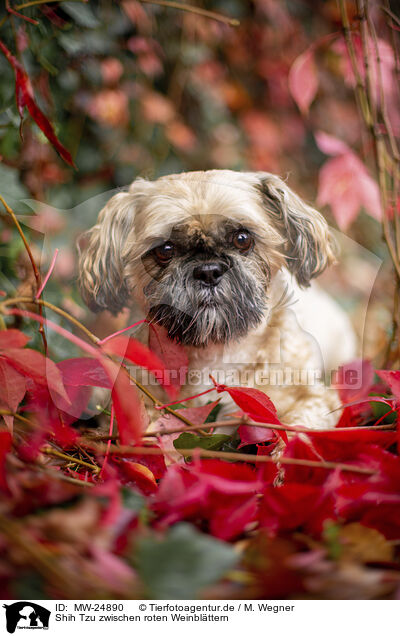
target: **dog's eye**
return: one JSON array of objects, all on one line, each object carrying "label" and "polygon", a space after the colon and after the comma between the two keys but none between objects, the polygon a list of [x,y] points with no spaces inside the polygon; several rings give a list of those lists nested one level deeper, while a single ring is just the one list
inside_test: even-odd
[{"label": "dog's eye", "polygon": [[249,232],[245,230],[237,231],[233,237],[233,244],[238,250],[243,251],[248,251],[253,244],[253,239]]},{"label": "dog's eye", "polygon": [[174,245],[170,242],[167,242],[159,246],[154,249],[154,253],[158,261],[162,264],[167,264],[171,260],[174,255],[175,251]]}]

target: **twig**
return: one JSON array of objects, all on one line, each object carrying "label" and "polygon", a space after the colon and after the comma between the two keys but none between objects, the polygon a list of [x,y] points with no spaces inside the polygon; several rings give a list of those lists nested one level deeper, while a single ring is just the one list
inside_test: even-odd
[{"label": "twig", "polygon": [[8,410],[0,409],[0,415],[12,416],[16,419],[22,422],[31,426],[33,425],[31,421],[17,413],[10,410]]},{"label": "twig", "polygon": [[34,468],[39,472],[43,472],[49,475],[54,478],[67,482],[79,487],[94,487],[95,485],[94,483],[71,477],[60,471],[49,468],[46,468],[40,465],[35,465]]},{"label": "twig", "polygon": [[7,12],[30,23],[36,26],[40,23],[36,20],[20,13],[10,6],[9,1],[10,0],[6,0],[6,8]]},{"label": "twig", "polygon": [[[23,231],[16,216],[14,212],[1,195],[0,196],[0,200],[7,212],[11,217],[18,231],[23,242],[30,261],[36,282],[37,292],[41,286],[41,277],[40,272],[37,266],[31,250]],[[39,332],[41,335],[43,343],[45,353],[47,353],[47,341],[43,325],[41,324],[39,328]],[[39,313],[42,318],[43,316],[43,312],[42,307],[39,307]]]},{"label": "twig", "polygon": [[100,478],[102,474],[106,467],[110,450],[111,444],[111,440],[114,423],[114,407],[112,403],[111,407],[110,422],[109,435],[109,439],[107,443],[107,448],[103,463],[99,474]]},{"label": "twig", "polygon": [[[192,432],[197,430],[235,426],[241,425],[258,428],[273,430],[285,431],[293,433],[302,433],[309,434],[315,432],[315,429],[309,429],[302,427],[293,427],[289,426],[272,424],[251,422],[238,418],[225,421],[216,421],[212,423],[208,423],[192,426],[191,429],[179,427],[152,432],[145,432],[144,437],[153,437],[186,432]],[[390,431],[395,429],[395,424],[388,424],[379,426],[351,427],[331,429],[327,432],[337,431],[344,432],[357,430],[361,432],[366,430],[369,431],[386,430]],[[386,418],[391,412],[387,412],[381,419]],[[321,430],[316,432],[325,432]]]},{"label": "twig", "polygon": [[100,468],[97,466],[84,461],[80,459],[61,452],[55,449],[49,447],[45,447],[41,449],[42,453],[47,455],[56,457],[64,460],[74,464],[78,464],[84,466],[94,472],[98,474],[100,473]]},{"label": "twig", "polygon": [[87,336],[92,343],[99,344],[99,339],[79,321],[74,317],[72,315],[53,304],[44,300],[31,297],[15,297],[0,302],[0,308],[9,306],[23,304],[36,304],[50,309],[64,318],[73,324]]},{"label": "twig", "polygon": [[[294,458],[278,457],[231,452],[205,450],[198,447],[193,449],[176,449],[185,457],[189,457],[194,455],[198,457],[248,462],[253,463],[269,463],[293,465],[333,470],[337,469],[349,472],[372,475],[377,474],[377,471],[358,466],[354,466],[347,464],[328,461],[318,461]],[[127,456],[146,455],[163,455],[164,451],[160,448],[148,447],[141,447],[119,446],[110,448],[110,454]],[[103,454],[106,452],[107,445],[91,444],[90,447],[96,452]]]},{"label": "twig", "polygon": [[98,344],[101,345],[105,344],[108,341],[119,335],[120,335],[129,330],[139,325],[139,324],[148,323],[148,319],[143,319],[137,322],[109,335],[101,340],[98,341]]},{"label": "twig", "polygon": [[397,163],[400,159],[397,144],[388,113],[383,85],[381,62],[378,40],[374,23],[370,18],[368,2],[365,2],[365,9],[364,7],[366,21],[373,40],[376,58],[378,73],[378,82],[381,104],[381,109],[383,121],[385,125],[391,147],[393,158]]},{"label": "twig", "polygon": [[[19,10],[33,6],[35,6],[43,4],[47,4],[57,2],[61,2],[64,0],[33,0],[26,2],[16,6],[14,9]],[[77,2],[87,3],[88,0],[72,0],[70,1]]]},{"label": "twig", "polygon": [[59,252],[59,248],[56,248],[48,271],[44,279],[42,284],[36,294],[35,299],[38,300],[43,292],[44,289],[52,273],[55,266],[55,263]]},{"label": "twig", "polygon": [[173,0],[138,0],[143,3],[152,4],[167,7],[184,11],[203,16],[221,22],[230,26],[236,27],[240,25],[240,21],[237,19],[228,17],[216,12],[207,10],[202,8],[184,3],[176,2]]}]

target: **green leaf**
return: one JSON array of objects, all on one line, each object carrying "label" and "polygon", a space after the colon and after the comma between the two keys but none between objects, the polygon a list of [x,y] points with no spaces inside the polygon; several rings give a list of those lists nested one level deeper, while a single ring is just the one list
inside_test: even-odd
[{"label": "green leaf", "polygon": [[331,520],[326,520],[324,523],[322,535],[328,551],[329,557],[334,560],[339,559],[341,554],[342,548],[340,541],[340,525]]},{"label": "green leaf", "polygon": [[43,578],[36,572],[30,572],[28,573],[24,573],[24,576],[18,577],[12,582],[13,598],[20,599],[20,600],[31,599],[39,600],[48,598],[48,594],[46,593]]},{"label": "green leaf", "polygon": [[62,7],[63,10],[80,26],[88,28],[95,28],[99,26],[100,22],[94,14],[91,9],[88,5],[74,2],[63,2]]},{"label": "green leaf", "polygon": [[146,502],[144,497],[138,493],[128,488],[122,488],[121,493],[122,495],[123,507],[134,511],[135,512],[140,513],[145,506]]},{"label": "green leaf", "polygon": [[[28,193],[24,185],[20,181],[19,171],[3,164],[0,164],[0,192],[10,207],[14,208],[15,207],[20,214],[21,210],[21,199],[25,198],[28,194]],[[4,213],[4,211],[2,204],[1,208]]]},{"label": "green leaf", "polygon": [[173,442],[174,446],[177,450],[182,449],[200,448],[210,450],[217,450],[230,439],[230,435],[221,434],[217,434],[206,437],[201,437],[195,434],[184,432]]},{"label": "green leaf", "polygon": [[219,402],[212,410],[205,421],[205,423],[211,423],[216,421],[218,417],[218,415],[223,406],[221,402]]},{"label": "green leaf", "polygon": [[[371,406],[374,416],[377,420],[383,418],[383,416],[391,410],[391,408],[389,405],[379,402],[370,402]],[[397,413],[392,413],[385,418],[381,420],[380,424],[390,424],[395,422],[397,417]]]},{"label": "green leaf", "polygon": [[147,590],[148,597],[158,599],[191,599],[198,598],[201,589],[216,582],[230,569],[235,566],[239,558],[231,546],[221,541],[202,534],[189,524],[181,523],[171,528],[165,537],[159,538],[155,536],[147,537],[138,541],[135,557],[135,566]]}]

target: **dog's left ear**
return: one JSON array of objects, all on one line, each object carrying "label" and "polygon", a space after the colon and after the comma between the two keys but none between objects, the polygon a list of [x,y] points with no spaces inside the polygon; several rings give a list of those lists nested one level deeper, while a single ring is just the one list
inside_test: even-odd
[{"label": "dog's left ear", "polygon": [[301,200],[280,178],[268,173],[260,173],[258,187],[263,201],[263,205],[269,218],[284,239],[284,253],[288,270],[294,274],[301,287],[308,287],[311,279],[322,273],[327,266],[335,262],[336,244],[327,223],[321,214]]}]

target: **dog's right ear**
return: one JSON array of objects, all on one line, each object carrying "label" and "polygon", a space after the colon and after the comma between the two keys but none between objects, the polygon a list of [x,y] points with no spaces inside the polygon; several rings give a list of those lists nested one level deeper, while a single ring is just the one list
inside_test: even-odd
[{"label": "dog's right ear", "polygon": [[79,266],[79,281],[82,297],[91,310],[95,311],[108,310],[115,315],[128,305],[130,293],[128,273],[127,269],[133,241],[134,199],[132,192],[120,192],[112,197],[99,214],[98,222],[94,227],[81,237],[79,248],[80,253]]}]

